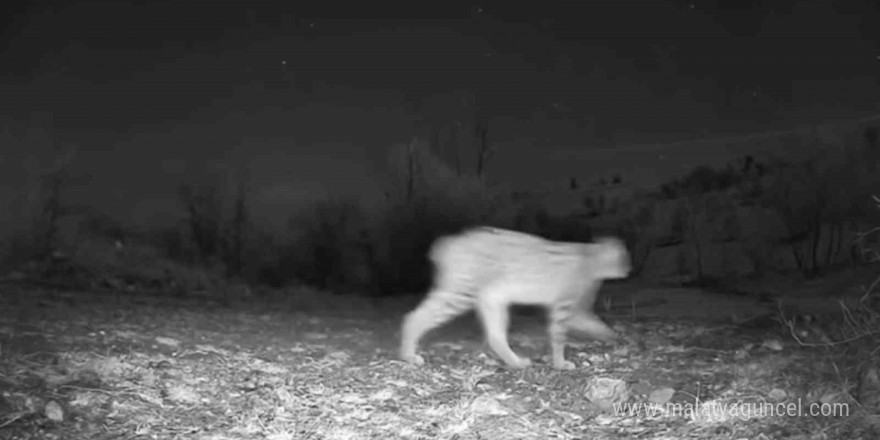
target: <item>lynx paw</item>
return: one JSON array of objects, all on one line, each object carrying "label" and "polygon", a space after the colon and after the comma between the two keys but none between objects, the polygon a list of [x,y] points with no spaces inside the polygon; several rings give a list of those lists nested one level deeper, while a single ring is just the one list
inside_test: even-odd
[{"label": "lynx paw", "polygon": [[572,370],[576,368],[576,365],[572,362],[567,360],[563,360],[560,362],[554,362],[553,364],[553,368],[560,370]]},{"label": "lynx paw", "polygon": [[529,367],[531,364],[531,360],[527,358],[520,357],[516,357],[505,363],[509,368],[516,369],[521,369]]},{"label": "lynx paw", "polygon": [[425,364],[425,361],[423,357],[417,354],[402,354],[401,359],[406,362],[417,366],[421,366]]}]

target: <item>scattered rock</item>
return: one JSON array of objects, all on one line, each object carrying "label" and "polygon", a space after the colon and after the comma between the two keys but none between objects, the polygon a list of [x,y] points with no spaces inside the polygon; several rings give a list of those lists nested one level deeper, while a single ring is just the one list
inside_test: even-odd
[{"label": "scattered rock", "polygon": [[45,405],[44,410],[44,415],[50,420],[54,422],[62,422],[64,419],[64,411],[62,407],[56,401],[52,400]]}]

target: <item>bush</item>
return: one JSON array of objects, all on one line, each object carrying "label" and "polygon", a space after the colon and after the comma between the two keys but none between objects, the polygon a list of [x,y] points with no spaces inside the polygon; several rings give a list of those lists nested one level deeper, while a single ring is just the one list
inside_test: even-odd
[{"label": "bush", "polygon": [[355,284],[351,271],[352,263],[362,251],[359,243],[362,236],[364,217],[363,209],[356,201],[345,199],[326,199],[313,202],[290,220],[290,226],[297,238],[292,243],[279,262],[287,266],[292,276],[305,283],[319,288],[335,290]]},{"label": "bush", "polygon": [[456,233],[483,220],[477,210],[431,198],[420,198],[411,203],[391,206],[372,236],[369,266],[373,274],[369,291],[376,296],[386,296],[404,293],[422,292],[430,286],[433,270],[432,264],[425,258],[434,240],[441,236]]},{"label": "bush", "polygon": [[646,262],[656,244],[657,234],[652,228],[657,210],[656,202],[647,196],[640,200],[634,200],[624,205],[618,234],[623,238],[628,245],[632,255],[633,275],[639,275],[644,268]]},{"label": "bush", "polygon": [[534,217],[530,227],[524,228],[523,231],[532,233],[550,240],[572,242],[587,242],[593,240],[593,232],[586,219],[579,216],[573,215],[563,216],[550,214],[545,209],[541,208],[533,212]]},{"label": "bush", "polygon": [[314,202],[291,220],[290,224],[297,237],[289,244],[277,249],[277,257],[262,268],[259,277],[265,282],[277,286],[299,281],[311,286],[340,293],[349,290],[365,291],[375,296],[385,296],[403,293],[423,292],[431,282],[433,268],[426,256],[434,240],[440,236],[456,233],[469,226],[486,221],[486,210],[465,198],[437,194],[432,197],[425,196],[394,201],[377,211],[371,220],[360,204],[353,200],[327,199]]}]

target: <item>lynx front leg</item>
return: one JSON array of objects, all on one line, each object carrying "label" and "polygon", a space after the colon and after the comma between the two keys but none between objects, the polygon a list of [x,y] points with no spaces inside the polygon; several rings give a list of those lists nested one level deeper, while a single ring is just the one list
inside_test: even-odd
[{"label": "lynx front leg", "polygon": [[531,365],[531,361],[527,358],[520,357],[513,352],[509,345],[507,335],[509,320],[509,304],[501,299],[505,295],[503,290],[489,288],[478,300],[477,308],[480,319],[483,325],[487,343],[492,350],[508,367],[516,369],[526,368]]},{"label": "lynx front leg", "polygon": [[577,367],[574,363],[564,359],[564,350],[567,340],[568,331],[572,330],[585,334],[593,339],[605,342],[614,342],[617,338],[617,334],[592,312],[583,312],[573,313],[565,308],[554,308],[550,311],[548,332],[550,340],[552,362],[553,368],[569,370]]},{"label": "lynx front leg", "polygon": [[577,368],[573,362],[565,360],[564,353],[566,343],[568,327],[567,322],[570,318],[571,313],[569,309],[565,307],[555,307],[550,309],[548,319],[548,333],[551,349],[551,363],[554,368],[564,370],[571,370]]}]

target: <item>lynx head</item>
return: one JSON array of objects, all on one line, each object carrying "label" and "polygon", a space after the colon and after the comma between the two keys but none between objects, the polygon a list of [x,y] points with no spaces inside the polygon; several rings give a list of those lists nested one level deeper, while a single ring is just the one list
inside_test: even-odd
[{"label": "lynx head", "polygon": [[632,268],[630,255],[623,241],[615,237],[600,237],[591,245],[593,254],[596,260],[593,265],[595,271],[594,275],[598,278],[603,279],[619,279],[626,278],[629,274]]}]

